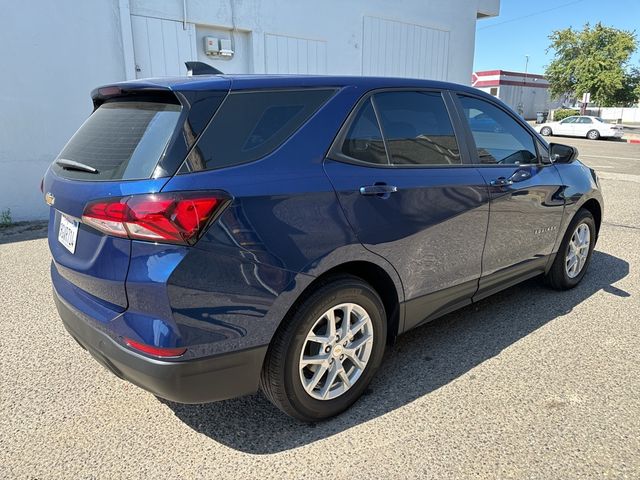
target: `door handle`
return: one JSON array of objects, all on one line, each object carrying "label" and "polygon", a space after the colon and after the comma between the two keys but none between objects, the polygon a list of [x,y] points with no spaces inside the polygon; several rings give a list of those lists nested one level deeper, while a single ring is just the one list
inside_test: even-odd
[{"label": "door handle", "polygon": [[511,185],[513,184],[513,180],[509,178],[504,177],[500,177],[491,181],[490,184],[493,186],[506,186]]},{"label": "door handle", "polygon": [[373,185],[363,186],[359,189],[361,195],[378,195],[382,196],[397,192],[398,188],[394,186],[383,184],[377,184]]},{"label": "door handle", "polygon": [[518,182],[530,179],[532,175],[530,171],[523,169],[518,169],[509,179],[513,182]]},{"label": "door handle", "polygon": [[527,180],[531,178],[531,172],[525,169],[520,169],[515,172],[509,177],[499,177],[491,181],[489,185],[496,186],[508,186],[513,184],[519,182]]}]

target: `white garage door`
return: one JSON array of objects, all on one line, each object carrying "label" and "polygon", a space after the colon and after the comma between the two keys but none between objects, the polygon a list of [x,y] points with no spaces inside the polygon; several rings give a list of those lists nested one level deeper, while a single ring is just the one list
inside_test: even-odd
[{"label": "white garage door", "polygon": [[301,38],[271,34],[265,34],[265,73],[296,74],[325,74],[327,71],[327,64],[326,41],[312,40]]},{"label": "white garage door", "polygon": [[446,80],[448,75],[449,39],[451,32],[432,28],[374,17],[365,16],[363,28],[363,44],[362,71],[363,75],[383,76],[395,76],[441,80]]},{"label": "white garage door", "polygon": [[182,22],[141,16],[132,15],[132,29],[137,78],[185,75],[186,69],[184,62],[197,59],[195,25],[187,23],[187,29],[185,30]]}]

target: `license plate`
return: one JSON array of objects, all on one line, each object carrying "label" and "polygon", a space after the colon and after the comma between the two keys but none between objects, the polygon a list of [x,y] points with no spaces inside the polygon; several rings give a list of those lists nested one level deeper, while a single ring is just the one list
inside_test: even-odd
[{"label": "license plate", "polygon": [[69,251],[73,254],[75,251],[76,243],[78,232],[78,221],[61,213],[58,237],[59,242]]}]

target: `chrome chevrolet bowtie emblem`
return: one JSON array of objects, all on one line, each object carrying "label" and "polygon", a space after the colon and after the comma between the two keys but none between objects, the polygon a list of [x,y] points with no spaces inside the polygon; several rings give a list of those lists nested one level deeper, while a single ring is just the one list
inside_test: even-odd
[{"label": "chrome chevrolet bowtie emblem", "polygon": [[55,202],[55,198],[54,195],[49,192],[48,191],[45,195],[45,201],[49,206],[53,206]]}]

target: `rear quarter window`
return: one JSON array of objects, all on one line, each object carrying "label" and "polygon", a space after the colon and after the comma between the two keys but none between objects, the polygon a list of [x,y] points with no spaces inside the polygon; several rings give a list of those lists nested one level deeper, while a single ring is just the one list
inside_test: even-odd
[{"label": "rear quarter window", "polygon": [[194,171],[216,169],[255,161],[274,151],[307,121],[334,93],[335,89],[306,90],[234,92],[228,95],[178,173]]},{"label": "rear quarter window", "polygon": [[370,99],[367,99],[357,114],[346,135],[342,146],[341,153],[351,158],[368,163],[388,165],[389,164],[381,131]]}]

